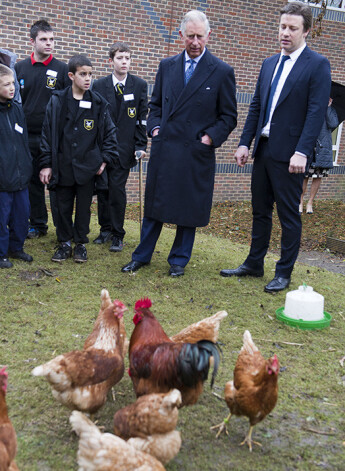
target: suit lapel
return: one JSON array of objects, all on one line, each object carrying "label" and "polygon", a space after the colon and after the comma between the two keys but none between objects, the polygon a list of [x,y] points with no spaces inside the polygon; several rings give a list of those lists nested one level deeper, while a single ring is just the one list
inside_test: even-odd
[{"label": "suit lapel", "polygon": [[115,97],[115,92],[113,82],[112,74],[106,78],[106,95],[105,97],[108,102],[110,106],[111,111],[114,117],[117,116],[117,103]]},{"label": "suit lapel", "polygon": [[[124,95],[134,94],[134,82],[132,76],[128,73],[124,90]],[[126,107],[126,103],[123,95],[121,102],[121,104],[118,117],[118,120],[119,122],[122,116],[125,111]]]},{"label": "suit lapel", "polygon": [[272,81],[273,74],[280,57],[280,54],[276,54],[278,55],[272,57],[272,59],[266,62],[265,69],[265,75],[263,78],[263,88],[261,92],[262,94],[262,102],[264,105],[264,110],[266,109],[267,103],[268,98],[270,90],[270,86]]},{"label": "suit lapel", "polygon": [[184,52],[183,52],[170,62],[169,71],[169,76],[171,87],[172,92],[176,101],[181,93],[184,87]]},{"label": "suit lapel", "polygon": [[[171,111],[172,114],[174,112],[184,104],[194,94],[213,72],[216,67],[216,63],[213,59],[211,54],[206,50],[204,55],[199,62],[191,78],[186,86],[185,85],[180,94]],[[184,74],[182,69],[182,82],[184,82]]]}]

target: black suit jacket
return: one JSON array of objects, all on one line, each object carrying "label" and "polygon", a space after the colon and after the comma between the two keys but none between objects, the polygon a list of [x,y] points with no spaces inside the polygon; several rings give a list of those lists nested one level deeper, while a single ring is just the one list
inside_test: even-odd
[{"label": "black suit jacket", "polygon": [[[330,95],[331,79],[329,62],[326,58],[311,50],[306,46],[294,65],[285,82],[272,117],[270,132],[269,147],[272,158],[281,161],[288,162],[294,153],[298,151],[310,157],[312,156],[316,140],[320,132],[325,116]],[[245,145],[249,148],[254,137],[256,138],[252,156],[255,156],[263,125],[265,111],[272,77],[280,55],[280,53],[267,59],[263,62],[253,99],[249,109],[248,115],[240,141],[240,145]]]},{"label": "black suit jacket", "polygon": [[147,143],[146,127],[147,107],[147,83],[142,79],[129,73],[127,78],[120,109],[118,109],[118,104],[116,98],[111,74],[94,82],[92,90],[96,91],[106,99],[110,106],[110,111],[112,119],[117,129],[116,131],[118,144],[119,161],[122,167],[127,169],[136,165],[134,152],[138,150],[142,150],[146,151]]}]

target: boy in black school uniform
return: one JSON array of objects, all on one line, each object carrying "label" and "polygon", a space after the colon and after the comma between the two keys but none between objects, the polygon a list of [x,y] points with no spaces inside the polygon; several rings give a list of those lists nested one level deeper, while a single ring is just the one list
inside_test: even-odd
[{"label": "boy in black school uniform", "polygon": [[[58,211],[56,229],[57,237],[60,244],[53,256],[52,261],[61,262],[72,256],[71,240],[75,241],[74,256],[74,262],[87,262],[87,252],[84,244],[88,242],[88,238],[90,218],[90,209],[93,193],[95,177],[103,172],[107,165],[111,165],[117,155],[117,145],[114,125],[110,116],[107,102],[97,93],[89,90],[92,76],[92,64],[87,57],[80,55],[74,55],[68,63],[69,70],[68,74],[72,82],[71,86],[64,90],[54,92],[52,97],[48,104],[42,131],[40,166],[40,179],[43,184],[47,184],[50,189],[56,191],[56,197]],[[76,204],[74,224],[72,220],[74,200]]]},{"label": "boy in black school uniform", "polygon": [[29,224],[30,207],[28,191],[28,186],[32,172],[32,161],[28,144],[28,138],[24,114],[21,107],[14,101],[15,87],[14,75],[11,69],[4,65],[0,64],[0,185],[0,268],[9,268],[13,266],[8,257],[19,259],[26,262],[30,262],[34,259],[23,251],[24,242],[26,238]]},{"label": "boy in black school uniform", "polygon": [[[29,188],[29,194],[31,206],[30,223],[28,239],[36,238],[46,235],[48,228],[48,216],[45,199],[45,188],[40,181],[39,174],[40,138],[47,105],[54,90],[61,90],[71,85],[68,75],[68,68],[67,64],[53,57],[54,45],[54,30],[46,20],[38,20],[30,27],[30,40],[33,50],[31,56],[16,63],[15,68],[20,88],[20,92],[29,135],[29,146],[33,161],[33,173]],[[50,202],[54,225],[56,217],[56,206],[53,192],[50,196]]]},{"label": "boy in black school uniform", "polygon": [[[101,245],[111,239],[110,252],[120,252],[123,248],[123,240],[125,233],[124,224],[126,205],[126,185],[130,169],[137,164],[136,156],[143,159],[146,155],[147,140],[146,127],[146,119],[148,110],[147,99],[147,82],[129,72],[131,61],[131,51],[127,43],[117,42],[110,47],[109,54],[109,61],[113,70],[111,74],[94,82],[92,89],[102,95],[109,103],[111,116],[115,125],[118,143],[118,157],[113,167],[107,169],[107,174],[96,180],[96,189],[98,204],[98,221],[100,226],[100,234],[93,242]],[[102,184],[106,175],[108,186]]]}]

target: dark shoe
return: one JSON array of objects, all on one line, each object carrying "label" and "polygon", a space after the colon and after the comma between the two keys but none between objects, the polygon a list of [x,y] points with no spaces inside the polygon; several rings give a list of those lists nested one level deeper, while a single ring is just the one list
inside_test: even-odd
[{"label": "dark shoe", "polygon": [[145,262],[135,261],[133,260],[121,268],[123,269],[120,270],[123,272],[134,272],[140,269],[142,266],[150,264],[148,263],[150,262]]},{"label": "dark shoe", "polygon": [[234,269],[225,269],[220,271],[220,275],[226,277],[234,276],[243,277],[245,276],[262,277],[264,274],[263,268],[262,270],[255,270],[242,264],[238,268]]},{"label": "dark shoe", "polygon": [[41,237],[46,235],[46,233],[42,232],[37,229],[32,227],[32,228],[29,229],[27,236],[28,239],[33,239]]},{"label": "dark shoe", "polygon": [[0,268],[9,268],[13,267],[13,265],[8,259],[4,257],[0,257]]},{"label": "dark shoe", "polygon": [[292,278],[286,278],[275,276],[273,280],[268,283],[264,288],[264,291],[269,293],[273,293],[278,292],[285,289],[289,286],[291,279]]},{"label": "dark shoe", "polygon": [[170,267],[169,271],[169,275],[173,277],[183,276],[184,274],[184,267],[178,265],[172,264]]},{"label": "dark shoe", "polygon": [[87,250],[85,246],[82,244],[80,243],[75,246],[73,256],[75,262],[78,263],[82,263],[87,262]]},{"label": "dark shoe", "polygon": [[61,262],[66,260],[71,257],[72,253],[72,249],[71,246],[65,243],[61,243],[58,247],[51,260],[55,262]]},{"label": "dark shoe", "polygon": [[109,251],[114,252],[119,252],[123,250],[123,240],[116,236],[114,236],[112,240],[112,243],[109,249]]},{"label": "dark shoe", "polygon": [[95,239],[94,238],[93,243],[98,244],[103,244],[107,242],[112,239],[112,235],[111,231],[103,231],[105,232],[100,232],[99,236]]},{"label": "dark shoe", "polygon": [[31,262],[33,261],[33,257],[22,250],[23,251],[13,252],[9,252],[8,255],[11,258],[18,259],[27,262]]}]

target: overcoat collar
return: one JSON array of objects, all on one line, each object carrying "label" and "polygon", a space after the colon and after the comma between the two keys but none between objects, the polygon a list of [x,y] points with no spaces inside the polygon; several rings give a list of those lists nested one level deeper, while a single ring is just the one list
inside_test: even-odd
[{"label": "overcoat collar", "polygon": [[194,73],[186,86],[184,86],[184,51],[173,59],[170,64],[169,77],[171,84],[171,88],[174,95],[175,101],[171,111],[172,114],[179,108],[184,105],[187,100],[194,94],[213,72],[217,65],[211,53],[206,50],[205,53],[198,63]]}]

